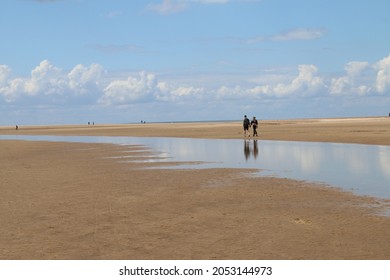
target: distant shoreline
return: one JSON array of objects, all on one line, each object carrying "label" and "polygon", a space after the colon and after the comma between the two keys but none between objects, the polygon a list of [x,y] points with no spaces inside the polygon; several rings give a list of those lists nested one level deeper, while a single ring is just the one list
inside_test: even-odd
[{"label": "distant shoreline", "polygon": [[[265,140],[273,140],[319,142],[347,143],[381,145],[390,145],[390,117],[357,117],[355,118],[299,119],[283,120],[259,120],[259,137],[256,139]],[[85,124],[73,125],[19,126],[18,130],[13,127],[0,127],[0,134],[7,135],[55,135],[64,136],[68,135],[77,136],[110,136],[165,137],[199,138],[220,139],[244,139],[242,124],[241,121],[199,121],[197,122],[156,123],[118,124],[99,124],[91,125]]]},{"label": "distant shoreline", "polygon": [[[231,119],[229,120],[192,120],[184,121],[186,120],[170,121],[153,121],[141,120],[137,122],[119,123],[97,123],[90,122],[90,124],[86,123],[50,124],[19,124],[0,125],[0,129],[11,128],[15,128],[16,125],[20,127],[59,127],[90,126],[99,126],[125,125],[148,124],[164,124],[199,123],[223,123],[240,122],[242,119]],[[331,117],[309,118],[301,118],[279,119],[264,119],[257,117],[258,120],[268,122],[279,121],[283,122],[294,121],[332,121],[355,120],[380,119],[390,119],[388,116],[353,116],[349,117],[347,116],[345,117]],[[251,116],[248,117],[251,118]]]}]

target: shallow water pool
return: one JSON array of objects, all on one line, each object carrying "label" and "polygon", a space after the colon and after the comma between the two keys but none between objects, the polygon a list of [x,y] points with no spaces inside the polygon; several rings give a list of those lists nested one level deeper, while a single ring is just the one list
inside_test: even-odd
[{"label": "shallow water pool", "polygon": [[183,164],[163,168],[231,168],[254,169],[259,170],[259,175],[281,177],[323,183],[362,195],[367,195],[382,198],[390,199],[390,146],[304,142],[245,140],[173,138],[145,137],[108,137],[86,136],[46,136],[9,135],[0,137],[0,139],[11,139],[37,141],[49,141],[99,143],[109,143],[123,145],[145,145],[155,150],[158,156],[142,159],[149,162],[203,162],[199,164]]}]

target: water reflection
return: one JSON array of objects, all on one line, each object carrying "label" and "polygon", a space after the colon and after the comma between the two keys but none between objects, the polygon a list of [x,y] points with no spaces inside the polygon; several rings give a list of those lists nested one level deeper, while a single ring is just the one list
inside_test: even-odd
[{"label": "water reflection", "polygon": [[255,158],[253,159],[257,159],[258,154],[259,152],[257,140],[251,140],[253,141],[248,140],[244,140],[244,154],[247,161],[252,155]]},{"label": "water reflection", "polygon": [[0,139],[20,139],[24,140],[111,143],[122,145],[141,145],[148,146],[160,155],[143,160],[150,162],[205,162],[201,164],[194,164],[170,166],[165,168],[231,168],[258,169],[260,175],[268,175],[316,182],[320,182],[350,190],[358,194],[375,196],[385,198],[390,198],[390,146],[322,143],[252,140],[225,140],[203,139],[173,138],[116,137],[36,136],[0,136]]}]

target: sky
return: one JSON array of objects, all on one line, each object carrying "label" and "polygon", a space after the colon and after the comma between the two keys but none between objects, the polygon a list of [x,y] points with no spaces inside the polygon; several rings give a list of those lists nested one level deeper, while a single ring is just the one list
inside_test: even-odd
[{"label": "sky", "polygon": [[378,116],[388,116],[390,109],[390,0],[137,0],[0,0],[0,125],[71,124],[92,122],[99,123],[162,122],[173,121],[240,120],[246,115],[260,119],[279,119]]}]

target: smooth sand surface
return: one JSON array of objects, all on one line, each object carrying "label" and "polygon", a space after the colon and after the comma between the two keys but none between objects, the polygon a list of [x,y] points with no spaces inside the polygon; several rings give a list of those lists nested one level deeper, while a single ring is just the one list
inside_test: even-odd
[{"label": "smooth sand surface", "polygon": [[[358,196],[333,188],[300,181],[267,177],[251,177],[249,170],[229,169],[181,170],[145,169],[162,163],[121,162],[116,157],[129,150],[142,157],[145,152],[136,152],[140,147],[127,147],[103,144],[35,142],[1,140],[0,145],[0,259],[390,259],[390,217],[381,215],[381,210],[388,209],[390,201]],[[349,119],[263,121],[260,125],[260,139],[343,142],[390,145],[390,118]],[[11,127],[0,127],[0,134],[87,135],[154,136],[219,138],[242,138],[243,133],[240,122],[222,123],[102,125],[86,126],[21,127],[17,131]]]}]

